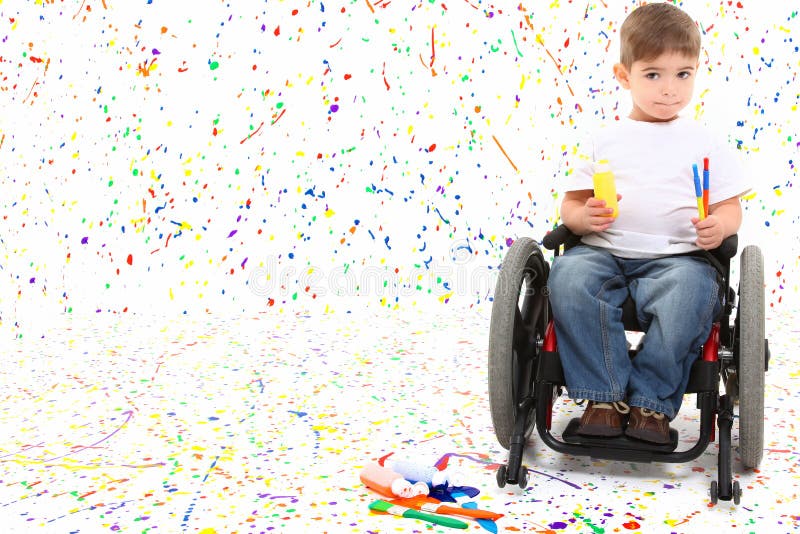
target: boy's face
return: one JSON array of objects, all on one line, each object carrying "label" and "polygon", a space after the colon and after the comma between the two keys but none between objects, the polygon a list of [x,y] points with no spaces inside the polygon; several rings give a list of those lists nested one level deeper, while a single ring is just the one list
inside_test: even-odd
[{"label": "boy's face", "polygon": [[698,58],[689,57],[676,53],[665,53],[652,60],[635,61],[628,70],[623,64],[614,65],[614,73],[623,88],[630,90],[633,102],[633,109],[630,115],[631,119],[649,122],[661,122],[673,120],[692,100],[696,72],[699,65]]}]

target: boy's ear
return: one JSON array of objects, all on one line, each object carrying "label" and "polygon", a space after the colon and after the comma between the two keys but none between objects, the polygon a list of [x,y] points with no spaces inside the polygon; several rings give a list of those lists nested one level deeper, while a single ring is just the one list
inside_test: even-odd
[{"label": "boy's ear", "polygon": [[622,63],[618,63],[614,65],[613,70],[615,77],[624,89],[630,89],[630,74],[626,66]]}]

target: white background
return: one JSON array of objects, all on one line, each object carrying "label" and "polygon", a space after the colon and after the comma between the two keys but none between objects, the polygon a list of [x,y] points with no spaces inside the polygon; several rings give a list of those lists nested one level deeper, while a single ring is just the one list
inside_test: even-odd
[{"label": "white background", "polygon": [[[555,223],[561,198],[560,179],[569,169],[569,156],[586,126],[626,114],[630,100],[611,78],[620,22],[636,1],[538,2],[502,7],[478,1],[364,2],[96,2],[28,2],[0,1],[0,137],[0,280],[0,312],[4,324],[20,326],[62,313],[247,313],[307,309],[334,312],[365,306],[405,309],[485,303],[509,240],[525,235],[540,239]],[[800,61],[797,12],[789,2],[694,2],[678,2],[702,25],[704,46],[695,100],[686,110],[737,147],[752,176],[756,194],[747,201],[742,239],[764,249],[769,313],[796,298],[798,254],[794,186],[800,139],[797,74]]]}]

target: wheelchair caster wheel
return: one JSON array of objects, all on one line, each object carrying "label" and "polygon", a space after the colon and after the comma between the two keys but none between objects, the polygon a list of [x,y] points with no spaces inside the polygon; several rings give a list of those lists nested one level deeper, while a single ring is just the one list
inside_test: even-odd
[{"label": "wheelchair caster wheel", "polygon": [[711,481],[709,493],[711,502],[715,506],[718,502],[719,493],[718,490],[718,485],[717,481]]},{"label": "wheelchair caster wheel", "polygon": [[738,481],[734,481],[732,495],[733,493],[733,500],[736,505],[739,505],[740,503],[742,492],[740,485]]},{"label": "wheelchair caster wheel", "polygon": [[498,469],[496,475],[496,480],[499,488],[504,488],[506,484],[507,469],[506,465],[501,465]]},{"label": "wheelchair caster wheel", "polygon": [[528,469],[524,466],[520,466],[517,479],[519,487],[524,490],[527,486],[528,478]]}]

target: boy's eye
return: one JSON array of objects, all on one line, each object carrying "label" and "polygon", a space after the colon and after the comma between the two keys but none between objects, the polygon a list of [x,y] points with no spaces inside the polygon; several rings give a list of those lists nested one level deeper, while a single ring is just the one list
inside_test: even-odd
[{"label": "boy's eye", "polygon": [[686,79],[690,77],[691,77],[691,73],[687,71],[683,71],[678,74],[678,77],[681,79]]},{"label": "boy's eye", "polygon": [[645,74],[645,77],[650,80],[654,80],[658,79],[659,75],[659,74],[654,72],[650,72],[650,73]]}]

